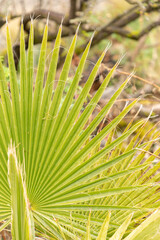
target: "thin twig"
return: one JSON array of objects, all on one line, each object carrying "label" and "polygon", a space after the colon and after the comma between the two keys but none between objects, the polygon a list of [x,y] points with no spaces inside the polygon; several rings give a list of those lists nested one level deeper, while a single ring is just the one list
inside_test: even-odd
[{"label": "thin twig", "polygon": [[[139,80],[144,82],[150,85],[155,87],[156,88],[160,91],[160,86],[159,86],[156,84],[150,81],[138,76],[134,74],[133,73],[132,77]],[[116,69],[115,71],[121,74],[125,75],[130,76],[130,73],[120,70]],[[103,67],[105,68],[109,71],[112,69],[106,66]]]}]

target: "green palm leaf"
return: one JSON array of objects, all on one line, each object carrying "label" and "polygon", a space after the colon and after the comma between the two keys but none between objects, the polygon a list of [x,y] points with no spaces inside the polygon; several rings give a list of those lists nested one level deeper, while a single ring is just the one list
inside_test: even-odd
[{"label": "green palm leaf", "polygon": [[34,239],[34,226],[32,229],[32,223],[31,225],[32,220],[31,215],[32,214],[29,209],[28,202],[25,185],[23,181],[22,172],[18,164],[15,152],[15,148],[11,147],[8,152],[8,176],[11,192],[11,196],[12,222],[12,239],[21,240],[19,239],[24,239],[28,240],[30,239]]},{"label": "green palm leaf", "polygon": [[[48,239],[114,239],[132,236],[139,236],[141,230],[145,232],[146,227],[135,228],[136,224],[142,226],[146,217],[159,207],[159,193],[157,184],[160,178],[158,170],[160,164],[151,164],[159,153],[160,149],[156,150],[150,157],[146,158],[146,154],[160,135],[153,127],[151,141],[143,141],[139,137],[142,129],[145,125],[146,119],[134,124],[130,123],[121,135],[115,136],[114,132],[119,123],[138,101],[137,99],[124,108],[122,112],[105,127],[93,138],[92,133],[108,113],[118,97],[126,86],[131,76],[126,79],[104,107],[88,125],[88,121],[120,61],[116,64],[108,74],[100,87],[85,109],[83,107],[108,47],[104,51],[95,65],[85,85],[81,91],[76,102],[74,98],[78,85],[83,73],[92,40],[88,43],[78,66],[70,87],[65,96],[64,91],[68,78],[77,38],[78,30],[72,40],[57,85],[55,80],[61,39],[62,26],[60,25],[55,43],[47,76],[45,78],[45,68],[47,48],[48,25],[45,26],[37,72],[33,71],[33,39],[34,29],[31,21],[28,53],[25,52],[25,42],[23,24],[21,25],[20,44],[20,90],[18,86],[17,75],[14,62],[11,42],[8,25],[7,29],[7,46],[10,75],[10,90],[9,90],[2,63],[0,61],[0,93],[1,97],[0,108],[1,119],[0,124],[0,218],[1,224],[0,231],[11,225],[13,239],[33,239],[37,236]],[[105,147],[100,147],[101,141],[108,136]],[[15,144],[15,148],[9,148],[11,142]],[[126,148],[126,141],[129,137],[130,141]],[[92,212],[88,221],[88,212]],[[56,83],[56,88],[53,93],[53,87]],[[109,212],[106,218],[106,211]]]}]

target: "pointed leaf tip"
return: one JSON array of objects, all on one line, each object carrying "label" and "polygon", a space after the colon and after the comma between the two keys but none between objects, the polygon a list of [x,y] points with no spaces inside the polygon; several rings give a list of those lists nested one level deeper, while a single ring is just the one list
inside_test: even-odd
[{"label": "pointed leaf tip", "polygon": [[6,24],[8,27],[8,14],[6,17]]},{"label": "pointed leaf tip", "polygon": [[46,19],[46,24],[48,27],[49,21],[50,12],[48,12],[47,21]]},{"label": "pointed leaf tip", "polygon": [[111,46],[111,43],[109,42],[106,47],[104,51],[103,50],[104,57],[105,55]]},{"label": "pointed leaf tip", "polygon": [[82,22],[80,22],[77,27],[76,32],[76,36],[78,34],[81,23]]},{"label": "pointed leaf tip", "polygon": [[65,16],[63,16],[61,20],[60,28],[62,28],[62,27],[64,20]]},{"label": "pointed leaf tip", "polygon": [[90,43],[90,45],[93,40],[95,33],[95,31],[94,31],[89,41]]},{"label": "pointed leaf tip", "polygon": [[24,17],[22,15],[21,20],[21,27],[23,24]]},{"label": "pointed leaf tip", "polygon": [[116,64],[116,67],[118,67],[118,66],[124,58],[126,55],[126,53],[125,53],[121,54],[121,55]]},{"label": "pointed leaf tip", "polygon": [[105,240],[107,236],[108,229],[111,215],[111,211],[109,211],[105,219],[104,220],[104,221],[101,227],[100,231],[96,240]]}]

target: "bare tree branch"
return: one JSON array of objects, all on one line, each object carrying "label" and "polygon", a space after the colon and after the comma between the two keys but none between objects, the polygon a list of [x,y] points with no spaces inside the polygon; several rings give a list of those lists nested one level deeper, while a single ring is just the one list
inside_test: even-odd
[{"label": "bare tree branch", "polygon": [[132,5],[137,5],[142,4],[140,1],[136,0],[125,0],[126,2]]},{"label": "bare tree branch", "polygon": [[105,31],[109,32],[110,31],[112,33],[116,33],[121,36],[131,39],[135,40],[139,40],[142,37],[147,34],[152,30],[158,26],[160,26],[160,20],[156,21],[150,24],[145,28],[141,31],[136,34],[120,28],[116,27],[110,27]]},{"label": "bare tree branch", "polygon": [[143,12],[145,9],[145,8],[143,4],[144,3],[138,0],[124,0],[127,2],[132,5],[138,5],[141,9]]},{"label": "bare tree branch", "polygon": [[[127,38],[133,39],[134,40],[138,40],[142,37],[147,34],[153,29],[160,25],[160,20],[158,20],[150,24],[145,28],[136,34],[134,32],[134,34],[126,30],[125,27],[132,22],[136,20],[141,16],[147,13],[151,13],[160,10],[160,2],[159,0],[155,0],[152,2],[148,0],[145,0],[142,2],[144,6],[144,11],[142,11],[141,6],[137,5],[134,5],[133,7],[121,14],[116,17],[108,23],[97,30],[97,31],[92,42],[92,47],[98,43],[102,40],[108,37],[112,34],[115,33]],[[63,14],[52,11],[41,9],[39,9],[32,12],[28,13],[24,16],[24,27],[27,32],[29,32],[29,28],[27,23],[30,22],[31,18],[35,19],[36,18],[46,18],[48,17],[48,13],[50,13],[50,20],[54,21],[58,24],[60,24],[62,19],[64,16]],[[71,24],[69,21],[70,18],[65,18],[63,24],[63,31],[62,36],[68,36],[73,34],[75,30],[75,27],[73,23]],[[70,0],[71,6],[70,13],[70,17],[75,17],[76,11],[76,1]],[[86,46],[87,40],[86,43],[76,48],[76,54],[81,54]],[[87,31],[91,32],[96,29],[90,28],[86,29],[85,24],[81,24],[81,29]],[[49,33],[48,41],[49,40],[50,41],[54,40],[56,36],[55,33],[51,34]],[[35,44],[41,42],[42,36],[35,36]],[[18,45],[15,46],[16,51],[18,56],[19,54]],[[28,46],[28,41],[26,41],[26,49]],[[83,0],[84,3],[87,0]]]},{"label": "bare tree branch", "polygon": [[137,1],[131,0],[125,0],[126,2],[132,5],[137,5]]},{"label": "bare tree branch", "polygon": [[87,6],[87,4],[88,0],[80,0],[80,6],[78,10],[80,11],[84,11]]},{"label": "bare tree branch", "polygon": [[[134,21],[140,17],[143,14],[152,12],[156,11],[160,9],[160,1],[158,0],[159,1],[155,1],[154,4],[151,4],[145,3],[145,11],[142,13],[142,12],[139,6],[134,7],[132,8],[126,12],[116,17],[117,18],[107,24],[97,31],[93,40],[92,45],[93,46],[99,42],[112,34],[111,29],[112,27],[117,28],[121,28],[121,31],[123,31],[123,27],[127,26],[130,23]],[[151,29],[152,31],[152,28]]]},{"label": "bare tree branch", "polygon": [[77,0],[70,0],[70,11],[69,18],[72,19],[76,17],[76,12]]}]

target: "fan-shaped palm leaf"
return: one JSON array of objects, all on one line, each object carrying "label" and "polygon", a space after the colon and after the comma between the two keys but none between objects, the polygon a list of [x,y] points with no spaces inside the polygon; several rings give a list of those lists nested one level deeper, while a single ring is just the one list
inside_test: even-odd
[{"label": "fan-shaped palm leaf", "polygon": [[[155,208],[159,207],[159,197],[158,186],[154,184],[159,181],[159,174],[155,175],[160,164],[149,167],[159,152],[159,149],[142,164],[141,163],[147,151],[158,136],[157,132],[153,134],[153,141],[135,145],[138,132],[124,150],[123,143],[127,138],[145,125],[146,120],[140,121],[128,128],[118,137],[112,140],[113,130],[136,103],[137,99],[124,108],[122,112],[93,138],[92,133],[109,111],[129,80],[128,78],[114,94],[108,102],[91,123],[86,126],[89,118],[92,113],[118,64],[115,65],[106,77],[95,95],[82,112],[82,108],[107,49],[101,54],[77,100],[73,103],[74,96],[83,72],[91,42],[89,42],[83,54],[70,87],[62,104],[64,88],[67,81],[77,38],[77,31],[73,39],[64,63],[54,94],[53,94],[61,37],[62,26],[60,26],[52,55],[47,77],[44,84],[48,26],[45,27],[36,77],[34,82],[33,59],[33,23],[31,23],[28,53],[26,58],[23,23],[21,27],[20,46],[20,91],[18,86],[17,75],[15,68],[9,29],[7,25],[7,39],[8,59],[10,74],[10,91],[6,80],[2,64],[0,61],[0,93],[1,97],[0,108],[1,121],[0,126],[0,221],[3,223],[0,228],[1,231],[11,223],[12,227],[12,238],[18,240],[34,238],[34,228],[36,236],[43,236],[49,239],[79,239],[80,236],[86,237],[86,222],[88,218],[88,211],[93,212],[90,219],[91,229],[91,237],[100,239],[107,233],[106,226],[108,226],[108,236],[114,239],[118,231],[126,230],[125,226],[128,213],[136,211],[129,226],[127,234],[131,233],[135,220],[137,224]],[[98,236],[99,230],[107,211],[112,211],[111,221],[106,219]],[[108,134],[109,138],[103,149],[97,147]],[[15,146],[13,150],[9,148],[11,141]]]}]

